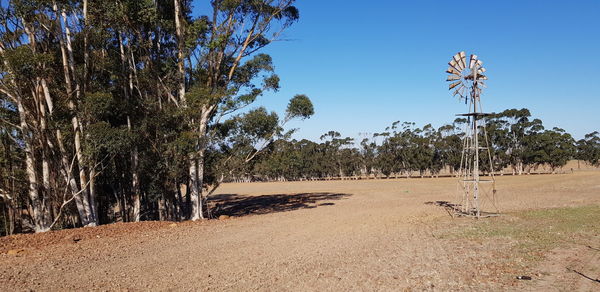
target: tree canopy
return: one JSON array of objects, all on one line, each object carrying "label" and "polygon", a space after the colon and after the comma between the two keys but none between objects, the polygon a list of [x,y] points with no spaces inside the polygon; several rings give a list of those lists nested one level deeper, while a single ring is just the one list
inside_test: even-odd
[{"label": "tree canopy", "polygon": [[286,112],[280,114],[251,106],[264,92],[280,90],[280,79],[275,72],[272,58],[261,50],[280,37],[281,33],[300,19],[293,0],[260,0],[210,1],[210,10],[197,17],[192,14],[193,0],[44,1],[14,1],[0,4],[0,81],[2,156],[1,164],[0,201],[5,233],[32,230],[38,232],[69,226],[90,226],[118,221],[199,219],[206,216],[207,189],[215,188],[232,173],[248,168],[254,158],[275,140],[291,133],[284,126],[292,119],[308,119],[314,112],[310,98],[300,94],[292,97]]}]

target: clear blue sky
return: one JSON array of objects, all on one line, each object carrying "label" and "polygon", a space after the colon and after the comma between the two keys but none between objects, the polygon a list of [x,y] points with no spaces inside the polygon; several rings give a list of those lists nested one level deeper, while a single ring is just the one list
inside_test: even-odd
[{"label": "clear blue sky", "polygon": [[[477,54],[484,63],[490,80],[482,98],[485,111],[493,112],[511,108],[529,108],[534,116],[542,119],[547,128],[560,126],[580,139],[586,133],[600,129],[600,1],[427,1],[388,1],[298,0],[297,5],[302,17],[283,37],[289,40],[274,43],[264,51],[273,57],[277,72],[282,79],[280,92],[263,95],[257,104],[282,113],[288,99],[297,93],[308,94],[315,106],[316,113],[310,120],[290,125],[301,128],[295,137],[313,139],[330,130],[337,130],[344,136],[359,138],[359,133],[379,132],[396,120],[416,122],[419,127],[430,122],[436,127],[455,119],[454,114],[465,111],[465,106],[448,93],[445,70],[452,55],[461,50]],[[197,6],[195,14],[203,14],[202,7]]]}]

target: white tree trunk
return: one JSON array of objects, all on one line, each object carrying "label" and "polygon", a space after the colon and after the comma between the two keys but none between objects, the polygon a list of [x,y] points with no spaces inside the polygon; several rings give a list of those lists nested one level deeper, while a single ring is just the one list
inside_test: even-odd
[{"label": "white tree trunk", "polygon": [[84,54],[84,70],[83,75],[84,85],[83,83],[84,89],[85,93],[87,88],[86,85],[88,81],[88,64],[89,60],[88,41],[88,30],[87,32],[88,26],[88,2],[89,1],[85,0],[83,2],[83,8],[84,32],[84,48],[83,46]]},{"label": "white tree trunk", "polygon": [[98,217],[96,201],[96,195],[95,180],[96,172],[94,168],[93,167],[90,171],[89,187],[90,195],[90,201],[89,201],[91,213],[91,220],[93,224],[93,226],[95,226],[99,224]]},{"label": "white tree trunk", "polygon": [[[57,19],[56,20],[61,35],[59,38],[62,60],[68,99],[68,106],[71,111],[75,112],[76,110],[72,95],[74,92],[79,97],[79,86],[74,91],[71,78],[71,74],[74,73],[73,55],[70,38],[70,32],[68,27],[66,14],[63,10],[62,15],[65,22],[65,34],[63,40],[63,30],[56,3],[54,3],[53,7],[55,11]],[[96,222],[92,221],[91,209],[89,202],[89,197],[87,177],[85,173],[85,167],[81,146],[81,130],[79,121],[77,116],[75,113],[71,119],[71,121],[74,133],[74,142],[79,172],[80,181],[79,181],[81,193],[81,210],[80,215],[82,214],[81,222],[83,226],[96,225]]]},{"label": "white tree trunk", "polygon": [[198,171],[199,161],[192,155],[189,160],[189,190],[191,205],[190,215],[190,219],[194,221],[201,219],[203,214],[202,210],[201,197],[201,189],[198,187],[199,183],[199,175]]},{"label": "white tree trunk", "polygon": [[[20,122],[19,127],[23,138],[25,157],[26,169],[28,188],[28,195],[31,202],[31,214],[33,221],[35,232],[45,232],[50,230],[52,220],[50,214],[43,196],[44,194],[40,194],[40,186],[38,180],[39,174],[36,166],[37,164],[34,143],[34,135],[28,123],[32,113],[28,112],[23,103],[23,98],[18,94],[10,97],[16,102]],[[35,36],[23,20],[25,30],[30,40],[30,45],[35,49]],[[42,168],[46,170],[42,174],[44,183],[46,180],[46,176],[49,172],[49,167],[43,163]],[[39,102],[39,96],[32,96],[34,101]],[[31,94],[35,95],[39,94],[39,90],[33,90]],[[4,54],[3,47],[0,46],[0,55]],[[12,81],[12,85],[16,88],[16,83]],[[6,61],[3,63],[9,68]],[[45,123],[45,119],[41,122]]]},{"label": "white tree trunk", "polygon": [[203,203],[202,198],[204,171],[204,158],[207,145],[207,132],[210,113],[212,108],[203,106],[199,123],[198,134],[199,140],[197,152],[190,160],[190,177],[192,182],[190,184],[190,191],[192,203],[192,209],[191,220],[197,220],[203,217]]},{"label": "white tree trunk", "polygon": [[[78,119],[76,114],[73,115],[72,123],[74,123],[75,138],[74,142],[79,169],[79,175],[80,189],[83,190],[82,197],[83,206],[87,217],[87,223],[83,226],[95,226],[97,225],[90,201],[95,201],[95,199],[91,199],[91,194],[89,191],[89,184],[86,172],[86,165],[82,150],[81,141],[81,136],[83,135],[82,122]],[[70,30],[66,14],[64,10],[62,12],[63,19],[65,23],[65,36],[68,55],[68,62],[70,71],[74,78],[75,71],[73,51],[71,43]],[[75,84],[75,100],[79,101],[81,98],[81,89],[79,83],[75,81],[75,77],[73,80]]]},{"label": "white tree trunk", "polygon": [[[62,135],[60,128],[57,128],[55,132],[55,137],[58,143],[59,152],[61,160],[61,164],[59,170],[65,181],[65,182],[69,187],[73,196],[75,196],[75,200],[80,219],[82,219],[86,217],[81,196],[79,195],[79,187],[75,179],[73,170],[69,162],[69,158],[64,146]],[[53,114],[54,106],[46,80],[42,78],[40,83],[50,118]],[[46,142],[53,151],[55,147],[49,136]]]},{"label": "white tree trunk", "polygon": [[34,150],[32,146],[31,134],[27,122],[27,118],[24,107],[20,99],[17,103],[17,105],[20,117],[20,125],[24,138],[26,170],[28,181],[28,193],[31,203],[32,217],[34,225],[34,232],[45,232],[50,230],[51,220],[49,212],[45,205],[45,203],[40,193],[38,179],[38,175],[36,169],[36,158]]},{"label": "white tree trunk", "polygon": [[158,200],[158,209],[159,221],[164,221],[168,219],[167,212],[167,210],[164,197],[162,195]]},{"label": "white tree trunk", "polygon": [[185,57],[184,52],[185,42],[184,37],[183,28],[181,24],[181,7],[180,0],[174,0],[174,6],[176,34],[177,38],[178,46],[178,73],[179,77],[178,92],[179,102],[183,107],[187,107],[187,103],[185,99]]},{"label": "white tree trunk", "polygon": [[[131,162],[132,167],[131,171],[132,185],[132,198],[133,202],[132,211],[132,221],[137,222],[141,221],[141,195],[138,164],[139,164],[138,151],[137,145],[135,146],[131,153]],[[117,31],[119,43],[121,62],[123,73],[127,70],[128,85],[129,89],[123,88],[126,98],[131,98],[134,88],[132,71],[134,70],[134,66],[133,62],[128,62],[125,51],[123,36],[121,31]],[[128,131],[132,133],[132,124],[130,116],[127,116],[127,121]],[[128,43],[128,50],[131,51],[130,47],[130,43]],[[129,67],[125,66],[129,63]]]},{"label": "white tree trunk", "polygon": [[[203,165],[204,163],[203,158],[204,152],[201,143],[196,144],[200,148],[194,153],[190,154],[188,158],[189,166],[188,172],[189,178],[189,183],[188,190],[191,204],[190,219],[194,221],[203,218],[202,201],[202,193]],[[185,96],[185,56],[184,52],[185,44],[183,29],[181,22],[181,5],[180,0],[173,0],[174,6],[174,12],[175,24],[178,48],[178,58],[177,62],[178,70],[178,79],[177,93],[179,101],[179,105],[184,108],[187,108],[187,102]],[[194,120],[189,121],[191,128],[194,128]]]},{"label": "white tree trunk", "polygon": [[40,125],[41,129],[39,138],[41,139],[40,148],[41,153],[42,169],[42,193],[46,196],[50,194],[51,188],[51,183],[50,160],[49,162],[50,152],[49,145],[52,145],[49,139],[48,135],[47,116],[46,103],[42,97],[44,96],[40,78],[37,78],[36,87],[35,98],[36,102],[39,106],[39,117]]},{"label": "white tree trunk", "polygon": [[141,200],[140,185],[138,169],[138,150],[135,146],[132,155],[132,176],[133,198],[133,221],[139,222],[141,218]]}]

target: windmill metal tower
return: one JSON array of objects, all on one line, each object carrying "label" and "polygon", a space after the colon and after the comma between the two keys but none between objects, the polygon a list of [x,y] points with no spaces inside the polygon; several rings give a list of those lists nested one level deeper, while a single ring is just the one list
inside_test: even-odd
[{"label": "windmill metal tower", "polygon": [[[483,113],[480,98],[482,90],[485,86],[484,81],[489,78],[483,74],[486,70],[476,55],[471,55],[467,66],[466,55],[464,51],[456,54],[449,63],[449,67],[446,72],[450,74],[446,80],[450,82],[449,89],[453,90],[453,96],[457,96],[468,105],[469,112],[456,115],[465,117],[468,121],[463,142],[463,148],[459,173],[460,177],[460,204],[453,207],[456,213],[463,216],[484,217],[493,216],[499,213],[496,200],[495,180],[493,174],[491,153],[485,129],[484,118],[490,114]],[[480,162],[488,160],[488,175],[483,177]]]}]

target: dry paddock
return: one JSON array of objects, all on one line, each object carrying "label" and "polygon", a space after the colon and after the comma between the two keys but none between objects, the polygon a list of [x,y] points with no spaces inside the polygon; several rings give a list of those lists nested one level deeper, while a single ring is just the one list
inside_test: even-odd
[{"label": "dry paddock", "polygon": [[[220,188],[213,201],[217,215],[230,215],[230,219],[180,223],[148,222],[136,224],[116,224],[98,227],[0,238],[0,286],[4,291],[21,290],[214,290],[319,291],[376,290],[380,291],[423,290],[445,291],[450,290],[537,290],[577,288],[581,290],[600,289],[593,280],[600,276],[600,263],[588,259],[598,259],[598,253],[579,249],[556,249],[543,255],[541,260],[523,263],[514,242],[501,239],[464,239],[450,234],[482,223],[471,219],[451,218],[445,209],[429,202],[457,200],[457,183],[455,178],[227,184]],[[600,171],[589,170],[571,174],[497,177],[498,206],[509,218],[514,211],[600,204]],[[583,258],[587,258],[585,267],[594,276],[589,280],[564,268]],[[531,281],[516,280],[520,274],[534,275]],[[550,261],[558,267],[550,271],[545,261]]]}]

